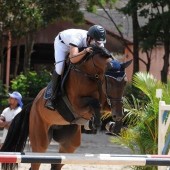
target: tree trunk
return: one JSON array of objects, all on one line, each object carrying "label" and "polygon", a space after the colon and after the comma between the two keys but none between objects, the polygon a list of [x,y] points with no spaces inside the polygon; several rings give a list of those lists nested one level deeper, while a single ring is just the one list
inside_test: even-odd
[{"label": "tree trunk", "polygon": [[3,54],[4,46],[3,37],[3,33],[4,32],[0,31],[0,80],[4,81],[4,52]]},{"label": "tree trunk", "polygon": [[19,63],[20,49],[20,41],[21,40],[17,39],[17,43],[16,56],[15,64],[14,73],[14,79],[17,75]]},{"label": "tree trunk", "polygon": [[170,34],[169,27],[167,27],[167,23],[169,23],[169,18],[165,18],[167,19],[163,20],[164,22],[163,27],[164,25],[163,29],[164,33],[163,37],[164,43],[164,49],[165,53],[163,58],[164,62],[163,67],[161,71],[161,80],[163,83],[167,83],[168,74],[169,64],[169,60],[170,46],[170,42],[169,38]]},{"label": "tree trunk", "polygon": [[169,48],[170,44],[169,40],[168,40],[164,43],[164,47],[165,53],[163,58],[164,62],[164,63],[163,67],[161,71],[161,80],[163,83],[167,83],[167,79],[169,64],[169,58],[170,46]]},{"label": "tree trunk", "polygon": [[24,73],[25,73],[29,71],[30,70],[31,62],[31,56],[34,44],[34,37],[33,33],[29,33],[29,35],[28,33],[26,37],[25,50],[24,65],[24,69],[23,67]]},{"label": "tree trunk", "polygon": [[137,13],[137,6],[136,9],[133,10],[132,18],[133,28],[133,56],[134,54],[133,59],[134,62],[133,67],[133,74],[136,74],[134,73],[139,72],[139,44],[138,33],[139,27]]},{"label": "tree trunk", "polygon": [[151,62],[152,50],[150,51],[146,51],[147,61],[145,65],[146,65],[146,69],[147,73],[149,73],[151,64]]}]

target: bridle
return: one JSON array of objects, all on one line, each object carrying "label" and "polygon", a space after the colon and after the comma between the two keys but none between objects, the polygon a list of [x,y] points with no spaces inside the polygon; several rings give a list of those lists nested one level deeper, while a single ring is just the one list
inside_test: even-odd
[{"label": "bridle", "polygon": [[113,79],[117,81],[118,82],[119,82],[123,81],[126,76],[126,75],[125,71],[124,74],[120,77],[116,77],[112,74],[106,74],[108,73],[105,74],[106,80],[106,94],[107,102],[110,107],[111,108],[112,108],[112,104],[116,102],[116,103],[119,102],[123,102],[123,97],[118,98],[109,96],[108,93],[108,89],[107,82],[108,84],[107,78],[108,76],[108,79]]},{"label": "bridle", "polygon": [[[88,78],[90,80],[94,81],[97,85],[98,95],[99,93],[98,103],[101,109],[103,106],[103,98],[104,94],[105,96],[104,100],[106,101],[106,99],[109,107],[110,107],[111,111],[116,104],[114,104],[114,102],[118,103],[122,103],[123,99],[121,98],[123,97],[117,98],[111,96],[107,87],[109,80],[112,81],[114,81],[111,79],[113,79],[119,82],[123,81],[125,76],[126,76],[125,71],[123,75],[118,77],[114,76],[114,74],[106,74],[109,73],[105,71],[109,69],[107,68],[106,69],[106,70],[103,70],[103,73],[99,73],[99,70],[101,70],[101,66],[100,68],[97,64],[96,66],[95,58],[94,60],[95,53],[91,53],[81,62],[77,64],[71,64],[70,67],[71,70],[83,75],[84,76]],[[83,68],[85,67],[82,67],[82,64],[86,64],[85,63],[90,60],[91,60],[91,65],[89,66],[93,67],[89,70],[93,71],[90,73]],[[91,121],[94,125],[94,119],[99,120],[95,118],[97,116],[94,116]],[[105,87],[106,87],[105,92],[103,91],[103,87]],[[111,73],[113,73],[113,67],[111,68]],[[107,59],[111,58],[112,59],[114,58],[112,58],[108,56]],[[103,85],[103,83],[105,83],[104,86]]]},{"label": "bridle", "polygon": [[[97,53],[93,52],[91,54],[87,55],[85,59],[81,62],[77,64],[70,64],[73,65],[69,68],[83,75],[84,76],[88,77],[89,79],[94,80],[97,84],[99,95],[99,102],[101,106],[102,100],[102,87],[104,80],[104,75],[105,77],[104,73],[102,77],[101,77],[97,70],[100,68],[95,64],[94,57],[94,55]],[[80,66],[86,62],[87,61],[89,60],[92,60],[92,63],[94,70],[95,73],[94,74],[90,73],[85,72],[87,71],[82,70]]]},{"label": "bridle", "polygon": [[[86,57],[83,61],[78,64],[72,64],[72,65],[71,69],[87,77],[92,80],[94,80],[97,84],[99,95],[99,102],[101,105],[102,99],[102,87],[105,77],[106,87],[106,96],[107,102],[111,109],[113,107],[113,103],[121,103],[123,101],[123,97],[118,98],[114,97],[111,97],[108,92],[107,81],[107,76],[109,80],[110,79],[113,79],[119,82],[123,81],[126,76],[126,73],[123,71],[114,71],[114,69],[103,74],[102,78],[100,78],[100,76],[97,71],[98,67],[95,63],[94,60],[93,56],[94,58],[95,53],[92,53],[87,56]],[[80,66],[88,60],[90,60],[91,59],[92,61],[95,74],[87,73],[86,71],[82,70],[81,70]],[[120,73],[122,74],[119,74]],[[118,75],[120,76],[117,76]]]}]

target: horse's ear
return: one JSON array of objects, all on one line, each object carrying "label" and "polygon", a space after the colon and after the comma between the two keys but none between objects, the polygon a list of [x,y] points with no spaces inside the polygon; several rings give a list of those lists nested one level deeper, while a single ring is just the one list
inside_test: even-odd
[{"label": "horse's ear", "polygon": [[121,69],[125,69],[126,68],[132,63],[133,59],[131,60],[130,60],[126,62],[121,63]]},{"label": "horse's ear", "polygon": [[119,71],[121,67],[121,63],[117,60],[116,59],[112,59],[111,61],[107,63],[107,70],[112,70]]}]

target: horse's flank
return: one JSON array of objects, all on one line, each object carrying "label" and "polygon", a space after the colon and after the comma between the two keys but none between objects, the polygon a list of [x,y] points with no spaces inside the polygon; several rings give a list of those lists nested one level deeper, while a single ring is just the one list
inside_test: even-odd
[{"label": "horse's flank", "polygon": [[[46,123],[46,126],[57,125],[66,125],[71,124],[65,120],[57,111],[53,111],[48,109],[45,107],[44,106],[46,101],[45,100],[43,96],[44,96],[44,93],[46,89],[45,87],[44,89],[42,89],[36,97],[34,101],[32,106],[31,111],[32,114],[30,114],[30,121],[31,123],[33,119],[34,121],[34,116],[39,116],[38,120],[36,121],[40,121],[41,120]],[[37,115],[37,113],[41,113],[39,114]]]}]

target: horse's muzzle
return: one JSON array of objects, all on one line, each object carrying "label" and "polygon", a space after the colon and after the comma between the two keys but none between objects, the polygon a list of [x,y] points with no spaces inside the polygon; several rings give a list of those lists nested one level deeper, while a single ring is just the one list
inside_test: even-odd
[{"label": "horse's muzzle", "polygon": [[115,121],[121,121],[124,115],[123,110],[118,112],[116,110],[112,110],[112,119]]}]

